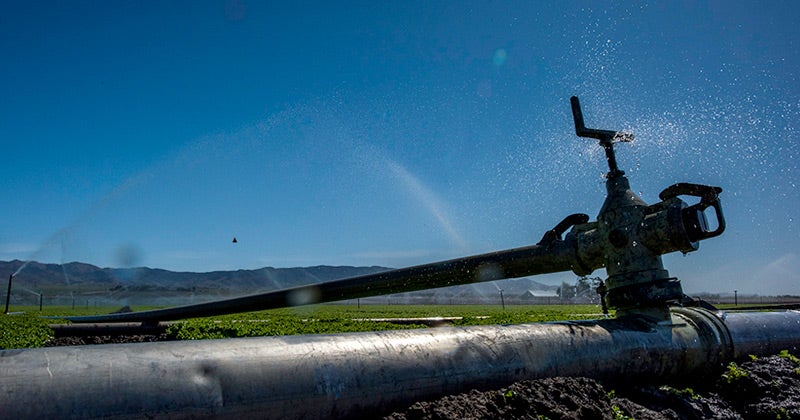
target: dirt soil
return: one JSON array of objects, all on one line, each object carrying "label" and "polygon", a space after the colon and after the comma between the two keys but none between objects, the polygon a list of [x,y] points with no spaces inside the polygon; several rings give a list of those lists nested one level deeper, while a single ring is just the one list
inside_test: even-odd
[{"label": "dirt soil", "polygon": [[[385,416],[385,420],[514,419],[635,419],[639,420],[688,419],[800,419],[800,359],[783,356],[763,357],[731,365],[715,376],[702,378],[693,383],[669,384],[658,386],[624,386],[617,384],[604,384],[589,378],[559,377],[518,382],[502,389],[482,392],[476,390],[431,401],[417,402],[403,411],[395,412]],[[158,336],[146,335],[87,337],[64,337],[51,340],[46,346],[162,341],[170,339],[164,334]]]},{"label": "dirt soil", "polygon": [[728,368],[718,376],[709,378],[707,383],[672,385],[622,387],[602,384],[592,379],[560,377],[519,382],[498,390],[485,392],[473,391],[428,402],[417,402],[404,411],[393,413],[383,418],[392,420],[433,419],[627,419],[633,418],[638,420],[665,419],[800,419],[800,362],[786,357],[770,356],[744,362]]}]

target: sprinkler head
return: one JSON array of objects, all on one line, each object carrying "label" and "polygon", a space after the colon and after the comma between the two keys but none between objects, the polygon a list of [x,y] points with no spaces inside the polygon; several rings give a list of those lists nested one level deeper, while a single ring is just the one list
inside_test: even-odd
[{"label": "sprinkler head", "polygon": [[[669,275],[662,262],[661,255],[678,250],[685,253],[698,250],[698,241],[720,235],[726,226],[718,196],[722,189],[717,187],[686,183],[675,184],[662,191],[659,197],[663,201],[649,206],[631,190],[628,179],[617,166],[613,148],[614,141],[632,141],[633,135],[615,131],[585,128],[579,98],[571,97],[571,103],[577,136],[598,139],[605,150],[609,168],[606,184],[607,196],[595,223],[588,223],[576,231],[585,237],[579,240],[579,258],[589,268],[604,266],[608,275],[603,290],[608,307],[617,309],[617,314],[651,315],[669,319],[668,303],[678,301],[684,296],[679,280]],[[704,210],[713,207],[719,226],[714,230],[709,230]],[[685,195],[699,197],[701,202],[690,207],[677,197]]]}]

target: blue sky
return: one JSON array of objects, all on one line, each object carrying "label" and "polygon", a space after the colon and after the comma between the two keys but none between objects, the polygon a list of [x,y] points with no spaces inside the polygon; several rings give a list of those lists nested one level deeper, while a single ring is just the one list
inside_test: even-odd
[{"label": "blue sky", "polygon": [[[594,142],[574,136],[568,97],[579,95],[589,127],[631,130],[637,142],[618,146],[618,162],[644,200],[654,204],[660,191],[676,181],[720,185],[728,229],[721,237],[703,242],[698,252],[664,256],[665,266],[691,292],[800,293],[799,157],[800,72],[800,7],[794,2],[431,2],[255,2],[243,1],[171,2],[1,2],[0,7],[0,130],[4,158],[0,170],[3,211],[0,220],[0,260],[80,261],[106,267],[145,266],[184,271],[201,271],[320,265],[376,265],[399,267],[532,244],[564,216],[581,211],[595,217],[604,199],[602,150]],[[546,281],[573,280],[573,273],[542,277]]]}]

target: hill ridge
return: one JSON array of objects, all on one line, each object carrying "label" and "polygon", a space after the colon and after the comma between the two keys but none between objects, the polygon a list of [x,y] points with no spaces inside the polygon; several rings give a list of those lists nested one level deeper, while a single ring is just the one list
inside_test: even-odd
[{"label": "hill ridge", "polygon": [[[13,274],[24,265],[24,269],[13,278],[12,300],[20,304],[30,304],[42,294],[52,301],[74,301],[77,295],[88,305],[89,301],[148,302],[166,304],[188,301],[209,300],[304,286],[390,270],[392,268],[376,266],[351,266],[319,265],[304,267],[277,268],[268,266],[255,269],[218,270],[206,272],[172,271],[158,268],[143,267],[121,268],[104,268],[81,262],[72,262],[61,264],[14,260],[0,262],[0,276]],[[473,301],[477,299],[498,300],[500,290],[504,290],[506,298],[524,296],[553,296],[557,286],[546,285],[529,278],[501,280],[502,288],[495,281],[412,292],[393,296],[424,298],[440,301]]]}]

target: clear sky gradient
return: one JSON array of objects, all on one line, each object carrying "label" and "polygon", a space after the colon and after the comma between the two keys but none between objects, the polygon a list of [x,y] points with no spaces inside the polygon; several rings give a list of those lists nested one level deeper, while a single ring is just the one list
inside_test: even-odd
[{"label": "clear sky gradient", "polygon": [[[0,258],[63,263],[77,260],[105,267],[146,266],[182,271],[202,271],[319,265],[376,265],[399,267],[532,244],[566,215],[582,211],[596,217],[606,193],[601,175],[607,170],[599,145],[574,135],[568,97],[579,95],[588,127],[633,131],[637,142],[618,146],[618,162],[646,203],[655,203],[661,190],[678,181],[721,186],[728,229],[721,237],[705,241],[695,254],[664,256],[667,270],[682,279],[685,291],[800,294],[800,187],[798,122],[800,118],[800,4],[794,1],[554,2],[380,2],[264,2],[242,1],[130,1],[0,2],[0,136],[2,140]],[[574,273],[542,277],[547,281],[574,280]]]}]

